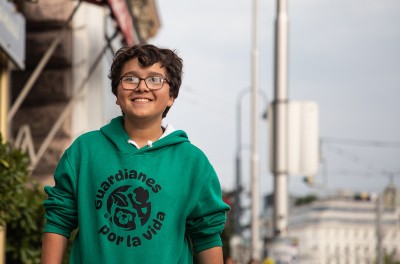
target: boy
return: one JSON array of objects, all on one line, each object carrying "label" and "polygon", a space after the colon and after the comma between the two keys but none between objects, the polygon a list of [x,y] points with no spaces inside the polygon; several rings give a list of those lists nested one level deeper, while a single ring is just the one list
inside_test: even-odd
[{"label": "boy", "polygon": [[221,188],[216,174],[205,155],[188,141],[187,135],[182,130],[174,130],[170,124],[163,128],[161,122],[174,102],[178,95],[182,79],[182,60],[171,50],[163,49],[147,44],[121,48],[116,54],[109,75],[113,92],[124,115],[114,119],[100,130],[87,133],[79,137],[66,151],[60,161],[54,174],[55,187],[44,187],[49,198],[43,203],[46,210],[46,224],[42,250],[42,264],[61,263],[67,244],[67,240],[74,229],[79,228],[71,252],[70,263],[143,263],[147,264],[164,263],[195,263],[219,264],[223,262],[220,234],[225,222],[225,214],[229,207],[221,200]]}]

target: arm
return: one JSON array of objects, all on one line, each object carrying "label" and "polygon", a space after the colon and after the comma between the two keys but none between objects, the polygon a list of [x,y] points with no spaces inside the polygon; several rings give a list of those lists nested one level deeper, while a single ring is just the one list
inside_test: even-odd
[{"label": "arm", "polygon": [[62,262],[63,257],[66,250],[68,241],[67,238],[61,235],[53,233],[45,233],[43,239],[42,246],[41,263],[44,264],[61,264]]},{"label": "arm", "polygon": [[222,247],[214,247],[202,251],[196,254],[195,257],[195,263],[198,264],[223,264],[223,258]]},{"label": "arm", "polygon": [[44,190],[48,196],[46,200],[42,203],[45,209],[45,221],[44,234],[42,242],[41,263],[44,264],[61,264],[67,248],[68,240],[72,231],[77,228],[77,212],[75,196],[75,174],[70,162],[69,163],[67,151],[65,152],[58,165],[54,174],[55,186],[45,186]]},{"label": "arm", "polygon": [[191,192],[193,207],[190,207],[190,212],[186,219],[186,234],[190,240],[192,246],[195,263],[202,264],[223,264],[223,259],[221,233],[223,231],[226,219],[226,213],[231,208],[222,200],[222,192],[219,180],[213,168],[207,159],[203,157],[196,159],[197,168],[194,172],[194,182],[192,186],[197,186]]}]

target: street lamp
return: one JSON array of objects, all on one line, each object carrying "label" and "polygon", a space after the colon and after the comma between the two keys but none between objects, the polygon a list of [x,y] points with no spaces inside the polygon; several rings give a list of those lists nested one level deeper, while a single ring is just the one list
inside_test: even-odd
[{"label": "street lamp", "polygon": [[241,116],[242,110],[241,104],[243,96],[251,91],[250,88],[246,88],[241,90],[237,97],[236,110],[236,115],[237,119],[236,126],[237,124],[236,133],[237,137],[236,142],[237,142],[236,151],[235,163],[236,169],[236,186],[234,196],[235,201],[233,210],[234,218],[234,232],[236,236],[241,236],[242,230],[240,223],[240,217],[242,213],[242,210],[240,201],[240,197],[242,190],[241,159],[241,151],[243,147],[242,144],[242,132],[241,134],[242,126],[242,120]]},{"label": "street lamp", "polygon": [[[242,234],[242,228],[240,222],[240,218],[242,214],[241,199],[240,197],[243,190],[242,181],[242,151],[245,147],[252,150],[251,145],[244,145],[242,141],[242,100],[245,95],[252,92],[252,88],[243,88],[239,93],[237,97],[236,108],[236,119],[237,117],[236,126],[236,141],[237,143],[235,157],[235,162],[236,172],[235,179],[236,183],[234,195],[234,200],[235,202],[233,207],[234,223],[234,234],[240,237]],[[256,96],[261,97],[264,101],[266,106],[268,102],[267,97],[265,91],[259,90]],[[257,197],[257,201],[252,201],[252,206],[259,206],[258,199],[258,192],[256,192]],[[259,217],[258,215],[255,217]]]}]

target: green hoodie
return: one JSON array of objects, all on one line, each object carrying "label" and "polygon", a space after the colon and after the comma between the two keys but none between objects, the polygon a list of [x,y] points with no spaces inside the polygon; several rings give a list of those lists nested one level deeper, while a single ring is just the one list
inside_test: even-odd
[{"label": "green hoodie", "polygon": [[60,161],[54,174],[55,187],[44,187],[49,198],[44,202],[46,223],[45,232],[56,233],[68,238],[74,229],[79,228],[71,253],[71,263],[143,263],[147,264],[158,263],[193,263],[192,252],[198,252],[216,246],[222,246],[220,235],[226,219],[225,213],[230,208],[222,201],[220,184],[213,168],[202,151],[190,143],[185,132],[177,130],[148,146],[138,149],[128,143],[129,138],[123,127],[123,117],[117,117],[100,130],[87,133],[79,137],[66,151]]}]

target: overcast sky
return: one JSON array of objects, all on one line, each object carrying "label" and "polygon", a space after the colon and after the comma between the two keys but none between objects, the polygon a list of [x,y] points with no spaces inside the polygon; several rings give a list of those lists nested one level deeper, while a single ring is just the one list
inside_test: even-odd
[{"label": "overcast sky", "polygon": [[[318,188],[309,188],[302,181],[302,177],[290,177],[290,189],[291,194],[302,194],[319,190],[333,191],[339,189],[380,192],[389,181],[389,173],[393,174],[396,185],[400,186],[400,0],[297,0],[289,1],[289,100],[314,100],[319,106],[320,135],[323,140],[321,151],[323,161],[316,179]],[[234,186],[234,158],[237,145],[236,130],[236,107],[239,101],[242,108],[243,141],[242,155],[245,166],[243,170],[245,185],[249,190],[250,136],[250,95],[246,94],[239,100],[238,95],[251,85],[251,23],[252,1],[205,0],[201,1],[169,0],[157,1],[162,27],[151,43],[177,50],[184,61],[184,78],[180,94],[166,120],[176,128],[186,130],[191,141],[205,152],[216,169],[224,190],[232,190]],[[276,16],[276,1],[260,1],[259,19],[260,53],[260,88],[267,96],[268,104],[273,99],[273,45],[274,23]],[[268,122],[261,119],[261,113],[266,108],[267,103],[260,99],[260,160],[261,194],[269,193],[272,189],[272,176],[268,167]],[[324,140],[329,138],[363,140],[373,143],[389,142],[382,145],[368,146],[357,146],[345,141],[334,143]]]}]

